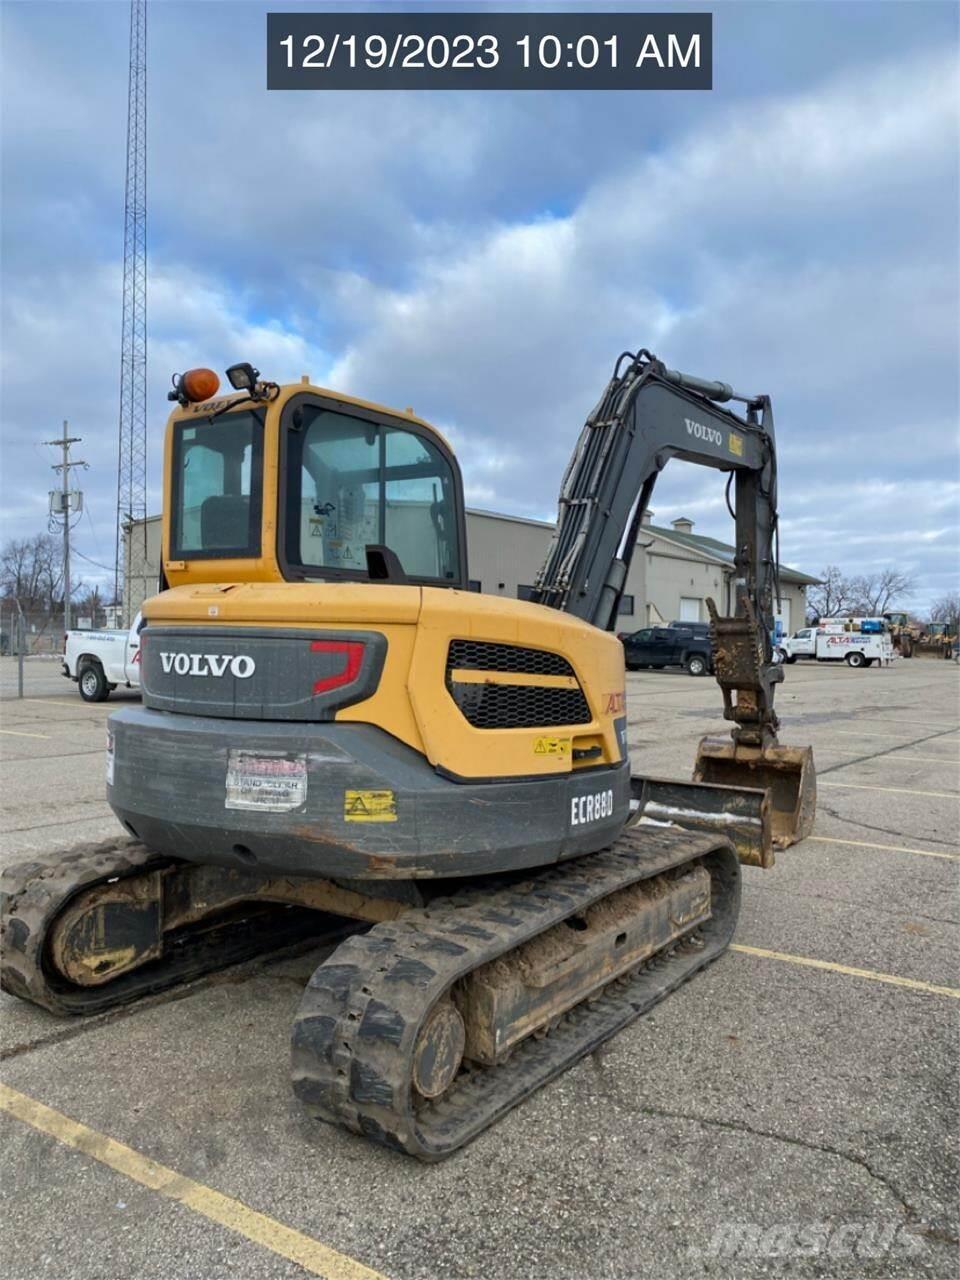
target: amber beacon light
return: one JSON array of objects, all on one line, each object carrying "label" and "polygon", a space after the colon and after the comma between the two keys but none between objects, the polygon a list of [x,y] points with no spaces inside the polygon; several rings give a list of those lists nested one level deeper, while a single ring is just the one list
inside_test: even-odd
[{"label": "amber beacon light", "polygon": [[181,375],[174,375],[174,389],[167,394],[170,400],[179,400],[181,404],[202,402],[216,395],[220,385],[219,377],[214,370],[203,367],[189,370]]}]

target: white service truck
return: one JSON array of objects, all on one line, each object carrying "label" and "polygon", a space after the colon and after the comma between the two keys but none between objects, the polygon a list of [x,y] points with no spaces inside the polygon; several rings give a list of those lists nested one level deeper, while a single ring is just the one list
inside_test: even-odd
[{"label": "white service truck", "polygon": [[138,611],[130,630],[72,630],[65,633],[61,674],[77,682],[81,697],[88,702],[98,702],[107,699],[111,691],[120,685],[130,688],[139,688],[141,615]]},{"label": "white service truck", "polygon": [[802,657],[820,661],[844,661],[853,668],[869,667],[876,663],[889,663],[895,655],[890,634],[885,627],[865,629],[852,629],[842,624],[823,624],[798,630],[793,636],[781,639],[778,650],[782,662],[793,663]]}]

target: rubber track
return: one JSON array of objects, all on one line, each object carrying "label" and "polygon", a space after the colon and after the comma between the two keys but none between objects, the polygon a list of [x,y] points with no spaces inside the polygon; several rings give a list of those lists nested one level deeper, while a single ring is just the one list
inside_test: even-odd
[{"label": "rubber track", "polygon": [[[346,940],[315,972],[303,996],[292,1034],[293,1088],[309,1113],[423,1160],[438,1160],[465,1144],[526,1097],[610,1037],[723,952],[732,937],[739,909],[741,871],[732,847],[707,835],[627,829],[607,851],[571,862],[496,893],[475,888]],[[498,1067],[463,1069],[451,1089],[432,1105],[416,1099],[411,1084],[411,1062],[419,1029],[434,1004],[460,978],[611,893],[669,869],[702,860],[712,876],[712,918],[697,931],[698,942],[682,941],[572,1009],[548,1035],[526,1039]]]},{"label": "rubber track", "polygon": [[102,986],[80,987],[56,978],[45,963],[46,940],[51,926],[64,907],[80,892],[116,877],[126,877],[172,865],[173,861],[126,837],[73,847],[68,853],[40,858],[10,866],[0,875],[0,986],[9,993],[59,1015],[95,1014],[194,979],[204,974],[268,952],[319,932],[317,912],[296,908],[253,909],[169,935],[164,956]]}]

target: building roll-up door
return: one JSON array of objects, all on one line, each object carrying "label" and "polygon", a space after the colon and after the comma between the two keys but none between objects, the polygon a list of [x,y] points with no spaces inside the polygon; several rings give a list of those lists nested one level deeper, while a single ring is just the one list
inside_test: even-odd
[{"label": "building roll-up door", "polygon": [[787,636],[791,635],[791,601],[784,596],[781,600],[781,610],[775,614],[776,621],[780,623],[782,635]]}]

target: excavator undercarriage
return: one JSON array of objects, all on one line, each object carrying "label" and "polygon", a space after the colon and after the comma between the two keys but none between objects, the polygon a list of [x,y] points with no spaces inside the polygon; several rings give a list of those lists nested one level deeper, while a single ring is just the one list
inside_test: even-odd
[{"label": "excavator undercarriage", "polygon": [[312,975],[293,1026],[293,1087],[309,1113],[426,1160],[441,1158],[470,1139],[514,1105],[633,1020],[723,951],[733,933],[739,904],[740,878],[738,858],[724,837],[630,826],[605,851],[529,876],[507,876],[468,885],[434,882],[420,905],[323,881],[285,880],[159,858],[137,842],[109,842],[8,869],[3,905],[4,989],[60,1015],[100,1013],[292,944],[339,945]]}]

